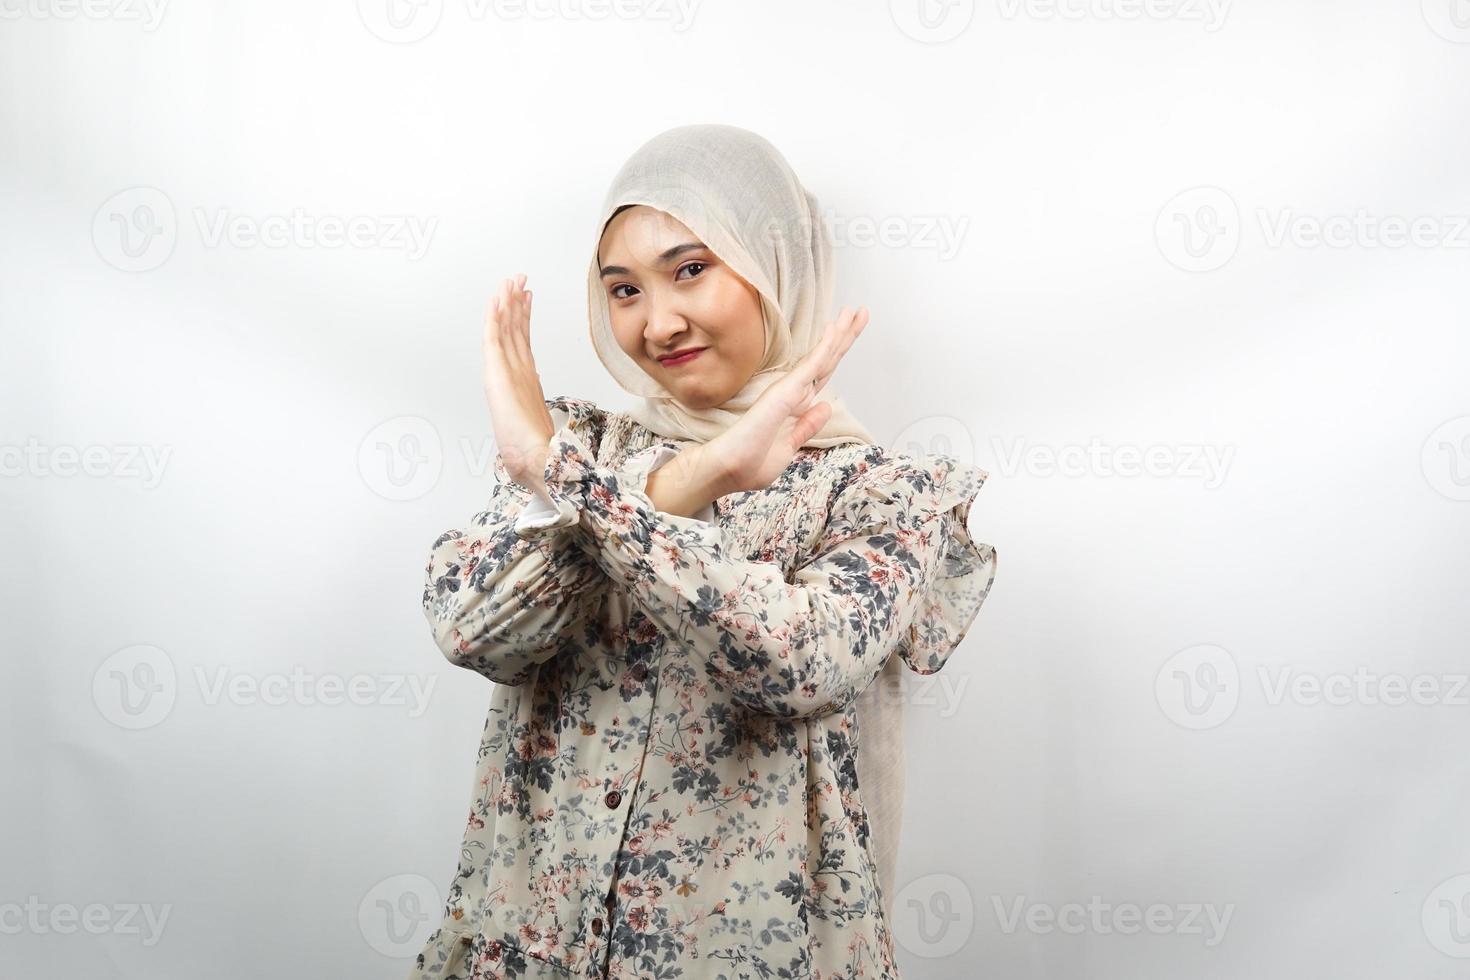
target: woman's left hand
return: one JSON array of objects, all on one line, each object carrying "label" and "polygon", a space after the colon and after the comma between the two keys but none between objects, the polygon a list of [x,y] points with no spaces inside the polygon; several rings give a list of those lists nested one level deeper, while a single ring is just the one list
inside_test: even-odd
[{"label": "woman's left hand", "polygon": [[707,458],[720,461],[726,493],[760,490],[770,485],[788,467],[797,450],[823,426],[831,415],[831,405],[814,399],[834,373],[840,361],[870,319],[865,306],[851,312],[844,306],[834,321],[829,322],[819,343],[781,379],[769,386],[739,420],[706,444]]}]

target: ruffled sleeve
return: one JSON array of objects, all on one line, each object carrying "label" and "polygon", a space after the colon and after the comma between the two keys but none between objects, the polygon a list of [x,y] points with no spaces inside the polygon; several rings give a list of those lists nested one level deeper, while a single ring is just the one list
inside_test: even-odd
[{"label": "ruffled sleeve", "polygon": [[[608,593],[609,580],[574,540],[575,511],[552,500],[549,515],[536,516],[533,492],[511,480],[498,453],[494,461],[496,481],[484,510],[472,516],[464,526],[443,532],[433,543],[425,570],[422,606],[438,648],[451,663],[475,671],[497,683],[514,686],[524,683],[536,668],[570,644],[584,642],[583,632],[594,622]],[[600,436],[600,413],[590,402],[563,397],[546,400],[559,433],[596,444]]]},{"label": "ruffled sleeve", "polygon": [[917,457],[897,456],[876,467],[860,478],[837,520],[839,534],[849,534],[842,522],[879,524],[895,510],[940,517],[942,557],[937,574],[920,601],[915,618],[904,631],[897,651],[910,670],[923,675],[939,672],[966,635],[993,585],[997,563],[995,547],[971,539],[968,514],[989,473],[945,454],[925,454]]}]

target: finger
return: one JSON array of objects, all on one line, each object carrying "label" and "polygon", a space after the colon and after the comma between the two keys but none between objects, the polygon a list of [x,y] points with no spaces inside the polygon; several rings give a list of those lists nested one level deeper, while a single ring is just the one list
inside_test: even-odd
[{"label": "finger", "polygon": [[836,318],[829,323],[818,346],[812,352],[811,377],[819,379],[818,390],[826,377],[830,376],[843,350],[846,337],[854,315],[848,308],[843,307]]},{"label": "finger", "polygon": [[865,307],[859,307],[837,323],[832,348],[826,353],[825,372],[828,376],[835,371],[838,364],[866,325],[869,319],[868,312]]}]

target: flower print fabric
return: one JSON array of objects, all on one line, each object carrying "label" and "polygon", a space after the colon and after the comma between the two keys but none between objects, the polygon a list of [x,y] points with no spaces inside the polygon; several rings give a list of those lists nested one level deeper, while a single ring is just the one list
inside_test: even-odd
[{"label": "flower print fabric", "polygon": [[582,400],[560,397],[546,403],[563,421],[550,441],[544,501],[508,480],[501,463],[487,509],[434,543],[426,571],[423,608],[445,657],[495,682],[479,750],[468,823],[441,922],[418,957],[411,977],[469,980],[534,977],[795,978],[898,978],[895,955],[858,778],[854,703],[894,654],[919,674],[939,671],[965,634],[994,580],[995,549],[971,541],[964,519],[987,474],[944,455],[898,456],[869,443],[802,448],[770,488],[720,497],[698,519],[656,511],[645,492],[648,474],[686,444]]}]

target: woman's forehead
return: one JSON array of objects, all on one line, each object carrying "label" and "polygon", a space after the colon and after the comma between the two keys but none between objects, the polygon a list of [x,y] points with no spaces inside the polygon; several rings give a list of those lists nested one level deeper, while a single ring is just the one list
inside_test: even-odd
[{"label": "woman's forehead", "polygon": [[608,223],[599,242],[598,253],[599,260],[608,260],[614,254],[652,265],[657,265],[677,257],[673,250],[687,251],[683,246],[704,244],[694,232],[668,212],[644,205],[638,205],[616,214]]}]

